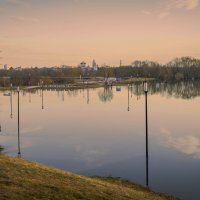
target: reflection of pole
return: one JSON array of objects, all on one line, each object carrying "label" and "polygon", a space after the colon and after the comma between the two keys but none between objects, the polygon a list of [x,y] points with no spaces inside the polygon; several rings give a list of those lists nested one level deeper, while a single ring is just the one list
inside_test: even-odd
[{"label": "reflection of pole", "polygon": [[31,103],[31,91],[29,89],[29,103]]},{"label": "reflection of pole", "polygon": [[133,85],[131,83],[131,99],[133,95]]},{"label": "reflection of pole", "polygon": [[18,86],[17,90],[18,96],[18,158],[22,157],[21,156],[20,145],[20,120],[19,122],[20,118],[20,111],[19,98],[19,93],[20,91]]},{"label": "reflection of pole", "polygon": [[139,88],[137,83],[137,100],[139,100]]},{"label": "reflection of pole", "polygon": [[89,88],[87,88],[87,104],[89,104]]},{"label": "reflection of pole", "polygon": [[42,82],[42,111],[44,109],[44,105],[43,96],[43,80]]},{"label": "reflection of pole", "polygon": [[128,86],[128,109],[126,110],[130,111],[130,107],[129,94],[129,83]]},{"label": "reflection of pole", "polygon": [[64,101],[65,99],[65,95],[64,94],[65,90],[63,90],[63,96],[62,100]]},{"label": "reflection of pole", "polygon": [[83,87],[83,98],[85,98],[84,89]]},{"label": "reflection of pole", "polygon": [[147,96],[148,92],[148,86],[146,80],[144,83],[145,100],[145,110],[146,126],[146,186],[149,187],[149,162],[148,157],[149,159],[148,152],[148,103],[147,99],[148,95]]},{"label": "reflection of pole", "polygon": [[87,84],[87,104],[89,104],[89,94],[88,81]]},{"label": "reflection of pole", "polygon": [[10,101],[11,111],[10,116],[12,120],[13,115],[12,108],[12,84],[11,82],[10,89],[11,90],[10,97]]}]

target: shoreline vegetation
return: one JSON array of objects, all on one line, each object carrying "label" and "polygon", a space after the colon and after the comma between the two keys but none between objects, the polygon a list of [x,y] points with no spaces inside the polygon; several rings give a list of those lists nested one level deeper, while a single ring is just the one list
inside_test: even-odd
[{"label": "shoreline vegetation", "polygon": [[15,86],[28,86],[42,84],[46,85],[75,84],[78,82],[90,81],[103,82],[116,80],[122,82],[132,79],[140,79],[143,77],[152,79],[160,81],[181,81],[196,80],[200,80],[200,59],[189,57],[180,57],[182,58],[177,58],[165,64],[161,64],[153,61],[143,60],[137,60],[129,65],[121,66],[106,66],[104,65],[95,69],[91,67],[71,66],[64,65],[51,67],[31,67],[27,68],[17,67],[12,67],[5,69],[0,69],[0,86],[6,87]]},{"label": "shoreline vegetation", "polygon": [[[112,82],[112,84],[106,85],[105,83],[101,82],[101,83],[93,81],[92,83],[88,82],[89,83],[85,82],[83,84],[83,82],[67,84],[61,84],[43,85],[35,86],[35,88],[31,86],[20,86],[20,89],[23,90],[38,89],[74,89],[98,88],[108,86],[120,86],[137,83],[140,82],[149,81],[153,81],[156,79],[150,78],[131,78],[129,79],[116,82]],[[0,91],[4,91],[15,90],[17,89],[17,86],[13,86],[15,87],[0,87]]]},{"label": "shoreline vegetation", "polygon": [[142,186],[127,180],[123,180],[119,178],[107,177],[89,177],[78,175],[68,172],[51,167],[17,158],[11,157],[0,153],[0,199],[2,200],[6,200],[10,199],[15,200],[21,200],[25,199],[34,200],[38,199],[71,200],[76,200],[80,199],[89,200],[155,200],[177,200],[177,198],[163,194],[151,191],[151,190]]}]

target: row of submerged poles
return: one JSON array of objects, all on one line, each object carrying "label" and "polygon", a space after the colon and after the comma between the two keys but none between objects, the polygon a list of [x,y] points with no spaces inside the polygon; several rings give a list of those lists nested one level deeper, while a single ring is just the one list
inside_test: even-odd
[{"label": "row of submerged poles", "polygon": [[[17,89],[17,109],[18,107],[17,122],[18,128],[17,128],[18,144],[18,152],[17,154],[19,158],[21,157],[20,142],[20,102],[19,104],[20,98],[19,100],[20,96],[20,90],[18,86]],[[11,112],[10,114],[11,120],[13,116],[12,103],[12,99],[13,91],[12,82],[10,85],[10,93],[5,96],[10,96],[10,103],[11,109],[10,113]],[[1,124],[0,126],[0,132],[2,129]]]},{"label": "row of submerged poles", "polygon": [[[21,154],[20,141],[20,89],[18,85],[16,92],[17,92],[17,131],[18,141],[18,145],[17,149],[18,149],[17,155],[20,159],[21,158]],[[5,96],[9,96],[10,98],[10,117],[12,120],[13,116],[13,87],[11,82],[10,87],[10,93],[9,93]],[[44,109],[43,92],[43,82],[41,82],[42,84],[42,95],[41,93],[42,99],[42,109]],[[2,127],[0,123],[0,132],[2,131]],[[30,100],[30,95],[29,97],[29,102]]]},{"label": "row of submerged poles", "polygon": [[[149,187],[149,161],[148,144],[148,84],[146,80],[143,84],[145,96],[145,121],[146,127],[145,125],[146,133],[146,186]],[[17,87],[17,91],[18,107],[18,116],[17,120],[18,126],[18,151],[17,155],[20,159],[21,157],[20,140],[20,89],[21,88]],[[10,103],[11,105],[11,119],[13,115],[12,110],[12,83],[11,85]],[[44,109],[43,100],[43,81],[42,83],[42,89],[41,93],[42,99],[42,109]],[[129,103],[129,84],[128,87],[128,111],[130,110]],[[0,132],[1,130],[1,124],[0,126]],[[86,95],[89,96],[89,94]]]}]

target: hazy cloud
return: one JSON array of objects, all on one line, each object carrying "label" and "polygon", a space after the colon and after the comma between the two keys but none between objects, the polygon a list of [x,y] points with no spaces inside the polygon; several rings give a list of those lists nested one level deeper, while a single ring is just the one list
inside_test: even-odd
[{"label": "hazy cloud", "polygon": [[199,6],[200,2],[200,0],[171,0],[167,1],[163,0],[164,1],[156,1],[157,3],[157,7],[154,7],[151,11],[149,10],[142,10],[141,12],[146,15],[156,15],[161,18],[165,18],[165,17],[170,15],[173,11],[178,10],[183,10],[188,11],[194,9]]},{"label": "hazy cloud", "polygon": [[13,4],[25,7],[30,7],[30,3],[26,0],[6,0],[7,2]]},{"label": "hazy cloud", "polygon": [[196,8],[199,4],[199,0],[171,0],[168,6],[168,8],[169,10],[174,8],[181,9],[190,10]]},{"label": "hazy cloud", "polygon": [[161,18],[165,18],[166,16],[170,15],[170,12],[168,11],[164,11],[160,13],[159,14],[160,19]]},{"label": "hazy cloud", "polygon": [[170,13],[174,10],[180,9],[185,10],[191,10],[195,8],[199,5],[199,0],[172,0],[168,1],[165,5],[163,9],[159,14],[159,17],[162,18],[166,17],[166,16],[170,15]]},{"label": "hazy cloud", "polygon": [[21,132],[22,134],[33,133],[41,131],[43,129],[40,127],[35,127],[33,128],[25,128],[21,130]]},{"label": "hazy cloud", "polygon": [[20,22],[27,22],[38,23],[39,21],[39,19],[35,18],[24,17],[22,16],[17,16],[15,17],[11,17],[12,20]]},{"label": "hazy cloud", "polygon": [[197,137],[189,135],[178,137],[174,136],[171,131],[167,130],[168,129],[161,128],[160,131],[163,135],[164,133],[164,143],[167,147],[176,149],[177,150],[185,154],[193,157],[196,158],[200,159],[200,139]]}]

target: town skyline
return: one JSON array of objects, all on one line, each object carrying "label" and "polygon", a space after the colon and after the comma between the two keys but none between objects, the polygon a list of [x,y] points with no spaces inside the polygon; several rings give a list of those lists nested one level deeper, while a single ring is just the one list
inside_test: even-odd
[{"label": "town skyline", "polygon": [[200,13],[199,0],[172,0],[168,1],[160,0],[139,1],[121,0],[110,0],[106,1],[88,0],[65,0],[54,1],[50,0],[46,1],[20,0],[2,0],[0,3],[0,22],[1,26],[0,37],[0,64],[7,64],[10,66],[56,66],[66,64],[72,66],[77,66],[82,60],[89,64],[94,58],[101,65],[106,64],[110,66],[119,66],[120,58],[124,65],[128,65],[135,60],[152,60],[161,63],[165,63],[177,57],[188,56],[200,58],[200,28],[198,24],[200,17]]}]

